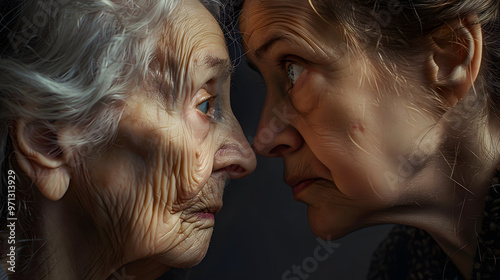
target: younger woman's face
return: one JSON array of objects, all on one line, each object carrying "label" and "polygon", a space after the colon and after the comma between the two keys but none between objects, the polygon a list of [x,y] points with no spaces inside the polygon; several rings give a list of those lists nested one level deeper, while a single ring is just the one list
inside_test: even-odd
[{"label": "younger woman's face", "polygon": [[406,94],[399,94],[395,87],[395,78],[380,76],[368,52],[348,50],[346,41],[334,24],[326,24],[305,1],[275,1],[271,3],[257,0],[245,1],[240,23],[244,46],[250,65],[260,72],[266,83],[267,95],[254,145],[255,150],[261,155],[284,158],[284,181],[290,186],[295,199],[308,205],[308,220],[315,234],[324,238],[338,238],[358,228],[387,221],[382,219],[390,213],[397,215],[398,207],[418,203],[424,203],[430,197],[423,195],[430,190],[423,188],[416,190],[410,187],[424,177],[416,171],[428,159],[427,155],[436,149],[435,135],[429,129],[435,122],[434,118],[415,107],[418,101],[410,97],[424,94],[418,85],[409,83],[404,89]]}]

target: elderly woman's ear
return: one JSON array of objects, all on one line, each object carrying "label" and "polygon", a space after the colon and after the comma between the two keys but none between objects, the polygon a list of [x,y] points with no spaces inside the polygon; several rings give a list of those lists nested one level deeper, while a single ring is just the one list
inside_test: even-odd
[{"label": "elderly woman's ear", "polygon": [[482,31],[480,26],[477,22],[477,16],[470,16],[454,22],[450,24],[445,24],[439,28],[430,36],[432,47],[432,52],[430,62],[430,77],[436,91],[442,95],[447,101],[448,105],[453,106],[466,95],[478,76],[482,55]]},{"label": "elderly woman's ear", "polygon": [[28,122],[18,118],[10,132],[12,141],[14,145],[15,156],[19,165],[30,178],[41,193],[48,199],[55,201],[61,199],[66,192],[68,188],[70,180],[70,174],[67,162],[69,158],[66,149],[60,145],[65,141],[58,141],[69,131],[63,132],[56,132],[51,128],[39,122]]}]

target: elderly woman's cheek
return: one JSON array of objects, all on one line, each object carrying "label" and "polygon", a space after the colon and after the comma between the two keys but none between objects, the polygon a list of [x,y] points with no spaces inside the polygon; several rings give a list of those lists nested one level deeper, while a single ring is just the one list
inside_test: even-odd
[{"label": "elderly woman's cheek", "polygon": [[186,118],[186,123],[188,131],[195,140],[199,143],[203,142],[209,133],[210,127],[210,121],[207,116],[203,114],[199,111],[194,109],[187,113]]},{"label": "elderly woman's cheek", "polygon": [[184,187],[184,191],[195,192],[204,185],[210,176],[213,163],[214,150],[213,143],[213,133],[210,132],[212,125],[208,117],[197,110],[193,110],[186,115],[184,130],[184,136],[181,145],[184,152],[182,157],[183,157],[182,173],[185,175],[189,188]]}]

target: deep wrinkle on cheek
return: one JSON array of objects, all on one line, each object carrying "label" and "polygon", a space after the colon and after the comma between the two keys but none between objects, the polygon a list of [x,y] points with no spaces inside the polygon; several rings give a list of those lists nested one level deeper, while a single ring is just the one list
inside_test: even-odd
[{"label": "deep wrinkle on cheek", "polygon": [[[178,156],[175,151],[180,150],[173,146],[170,139],[175,139],[172,126],[166,127],[157,127],[149,120],[145,122],[137,121],[142,116],[135,114],[137,118],[121,123],[120,133],[117,144],[100,159],[108,158],[108,160],[99,160],[100,166],[92,165],[95,176],[100,176],[102,180],[95,180],[105,186],[97,189],[94,196],[98,196],[97,201],[107,201],[103,205],[115,205],[110,209],[104,209],[111,217],[114,225],[101,225],[110,227],[109,233],[116,231],[118,241],[127,242],[121,238],[127,238],[131,240],[142,240],[142,237],[133,238],[137,233],[134,228],[141,227],[145,224],[156,225],[161,215],[171,213],[164,208],[172,209],[172,200],[169,204],[169,199],[174,199],[176,195],[175,191],[180,178],[175,166]],[[89,209],[89,213],[96,212],[95,208]],[[127,224],[122,221],[129,221]]]},{"label": "deep wrinkle on cheek", "polygon": [[203,143],[209,135],[211,123],[209,118],[204,114],[197,109],[193,108],[187,112],[185,117],[184,124],[187,128],[186,133],[190,134],[195,139],[197,146]]},{"label": "deep wrinkle on cheek", "polygon": [[[189,100],[184,100],[183,113],[179,115],[180,119],[179,125],[175,128],[177,136],[170,140],[170,147],[168,155],[169,160],[165,163],[163,168],[167,173],[169,169],[174,169],[174,174],[170,175],[172,184],[175,180],[175,185],[170,188],[168,193],[167,202],[173,213],[181,212],[184,206],[189,205],[192,200],[196,198],[207,182],[210,176],[213,162],[213,135],[211,127],[213,126],[211,119],[197,109],[197,104],[200,99],[190,94],[185,94],[186,97],[190,95]],[[168,175],[163,180],[169,180]]]},{"label": "deep wrinkle on cheek", "polygon": [[201,164],[197,162],[196,153],[199,146],[193,141],[193,137],[188,129],[179,120],[180,114],[170,115],[154,101],[149,100],[145,102],[138,96],[140,100],[133,100],[137,106],[122,129],[123,146],[127,148],[127,151],[132,151],[128,158],[133,158],[132,162],[134,166],[133,170],[142,169],[146,171],[140,173],[145,175],[135,179],[139,188],[136,192],[144,198],[148,198],[157,205],[162,205],[171,211],[177,202],[195,196],[201,180],[199,176],[206,177]]},{"label": "deep wrinkle on cheek", "polygon": [[[196,195],[206,183],[211,173],[213,161],[214,148],[213,133],[208,133],[201,142],[193,135],[193,131],[184,125],[182,128],[182,138],[177,139],[179,149],[177,149],[179,152],[177,162],[181,180],[180,190],[178,191],[183,195],[178,199],[182,200],[186,200],[190,199]],[[195,116],[195,119],[200,120],[201,116]],[[195,114],[202,114],[199,112],[192,112]]]},{"label": "deep wrinkle on cheek", "polygon": [[191,141],[183,137],[179,137],[174,142],[170,142],[166,156],[158,156],[158,164],[153,187],[158,195],[165,204],[166,209],[173,215],[184,209],[178,208],[183,205],[183,201],[187,201],[196,195],[196,190],[198,187],[198,181],[195,177],[196,169],[194,162],[193,152],[188,150]]}]

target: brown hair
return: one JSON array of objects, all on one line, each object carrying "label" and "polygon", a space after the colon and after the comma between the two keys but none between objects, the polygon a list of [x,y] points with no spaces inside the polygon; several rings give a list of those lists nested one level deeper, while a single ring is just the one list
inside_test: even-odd
[{"label": "brown hair", "polygon": [[409,58],[421,54],[429,45],[424,42],[424,38],[443,25],[470,15],[476,15],[483,31],[483,60],[480,74],[474,88],[487,94],[488,108],[486,113],[500,120],[500,22],[499,18],[500,8],[500,1],[496,0],[359,0],[311,0],[310,3],[313,9],[322,18],[342,25],[348,39],[352,38],[354,44],[361,45],[364,50],[375,51],[377,55],[373,57],[389,61],[394,61],[399,71],[414,72],[415,64],[407,63]]}]

